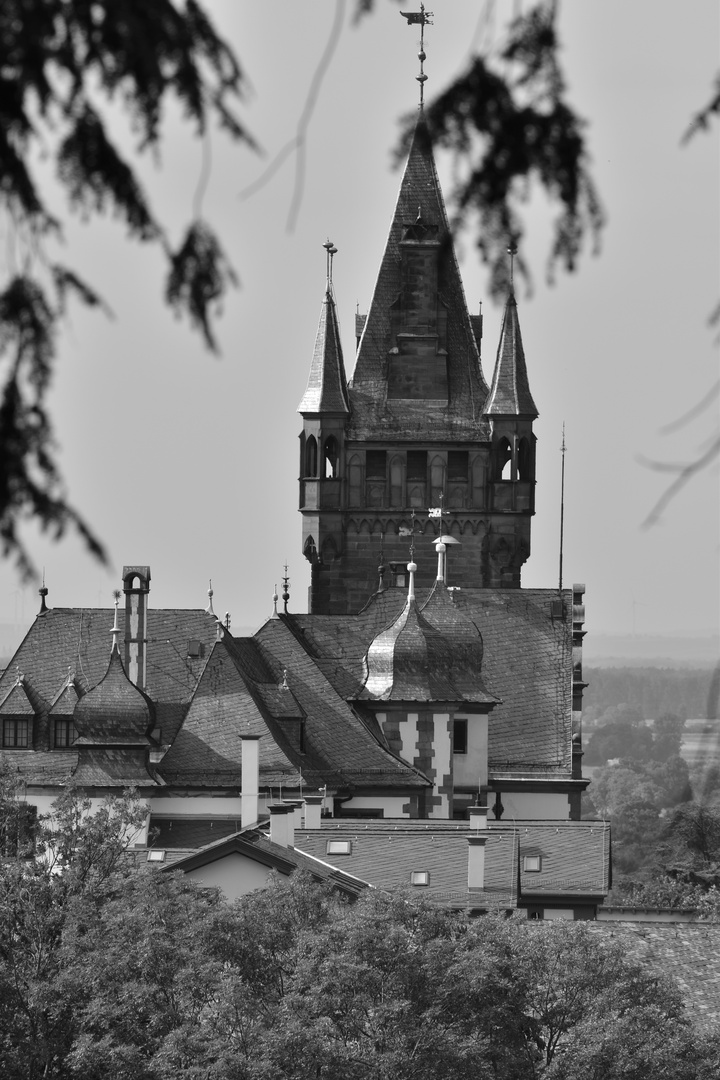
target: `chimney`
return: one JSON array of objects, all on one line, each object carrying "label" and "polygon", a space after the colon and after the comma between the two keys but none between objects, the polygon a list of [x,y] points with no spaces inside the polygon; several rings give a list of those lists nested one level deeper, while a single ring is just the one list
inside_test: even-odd
[{"label": "chimney", "polygon": [[288,800],[288,805],[293,809],[293,827],[298,830],[302,828],[303,808],[303,800]]},{"label": "chimney", "polygon": [[125,596],[125,669],[128,677],[139,689],[144,691],[146,687],[147,608],[150,585],[150,567],[146,565],[123,566],[123,587]]},{"label": "chimney", "polygon": [[283,848],[294,847],[294,808],[284,803],[272,804],[268,807],[270,814],[270,841]]},{"label": "chimney", "polygon": [[321,828],[321,817],[324,798],[322,795],[307,795],[304,800],[305,804],[305,814],[304,827],[308,830],[316,830]]},{"label": "chimney", "polygon": [[244,735],[241,739],[242,752],[241,777],[241,824],[243,828],[257,824],[259,813],[258,801],[259,797],[259,744],[260,736]]},{"label": "chimney", "polygon": [[470,829],[474,830],[468,837],[468,890],[481,890],[485,888],[485,853],[487,821],[487,807],[469,807],[470,823]]}]

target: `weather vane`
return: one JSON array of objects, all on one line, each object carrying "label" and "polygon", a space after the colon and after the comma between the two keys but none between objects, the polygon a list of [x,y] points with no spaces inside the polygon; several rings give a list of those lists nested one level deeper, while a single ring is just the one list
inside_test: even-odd
[{"label": "weather vane", "polygon": [[328,239],[323,246],[326,251],[326,268],[327,288],[332,289],[332,278],[333,256],[337,253],[337,249],[332,242]]},{"label": "weather vane", "polygon": [[423,109],[424,99],[424,85],[428,77],[424,74],[424,70],[423,66],[426,56],[424,49],[424,28],[427,24],[432,25],[432,20],[433,13],[425,10],[424,2],[420,4],[421,12],[399,12],[407,21],[409,25],[420,25],[421,29],[420,48],[418,55],[420,62],[420,73],[416,78],[420,85],[420,108]]}]

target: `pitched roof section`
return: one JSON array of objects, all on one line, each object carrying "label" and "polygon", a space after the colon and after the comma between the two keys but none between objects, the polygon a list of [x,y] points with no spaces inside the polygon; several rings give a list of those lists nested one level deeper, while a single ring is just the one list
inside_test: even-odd
[{"label": "pitched roof section", "polygon": [[491,391],[484,412],[490,415],[520,415],[538,417],[538,412],[530,391],[514,291],[511,291],[506,304]]},{"label": "pitched roof section", "polygon": [[348,415],[349,411],[345,370],[335,305],[330,287],[328,287],[323,304],[316,339],[314,352],[307,387],[298,409],[303,415],[312,414]]},{"label": "pitched roof section", "polygon": [[[419,421],[430,437],[434,431],[448,439],[462,439],[485,430],[481,412],[488,390],[481,371],[479,353],[466,303],[426,122],[421,114],[415,130],[371,305],[368,313],[349,390],[351,413],[350,438],[416,438]],[[422,338],[423,311],[409,311],[404,295],[417,268],[421,281],[412,283],[412,297],[432,315],[425,333],[440,334],[440,348],[447,353],[447,406],[429,406],[421,400],[395,402],[388,396],[389,358],[398,351],[398,338]],[[430,248],[437,252],[431,259]]]}]

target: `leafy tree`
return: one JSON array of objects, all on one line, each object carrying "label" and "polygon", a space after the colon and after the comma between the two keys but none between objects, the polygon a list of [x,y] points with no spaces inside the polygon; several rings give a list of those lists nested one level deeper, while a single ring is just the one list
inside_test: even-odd
[{"label": "leafy tree", "polygon": [[678,808],[668,822],[665,835],[671,855],[704,868],[716,865],[720,862],[720,812],[717,808],[693,802],[688,802]]},{"label": "leafy tree", "polygon": [[59,538],[69,527],[77,530],[95,555],[104,557],[100,543],[65,498],[55,457],[51,422],[46,403],[54,363],[58,326],[70,297],[90,307],[106,306],[88,281],[53,253],[63,228],[42,190],[43,158],[52,160],[69,208],[87,218],[109,210],[124,223],[130,238],[160,247],[168,269],[166,300],[177,312],[185,311],[212,349],[215,345],[210,319],[212,310],[235,276],[209,223],[197,216],[175,248],[149,202],[132,164],[124,159],[110,133],[110,108],[122,110],[137,141],[137,154],[157,150],[161,140],[163,109],[175,99],[200,135],[214,119],[232,139],[255,145],[233,109],[244,89],[244,79],[234,51],[216,33],[197,0],[93,0],[5,0],[0,7],[0,38],[4,48],[0,77],[0,207],[7,221],[14,252],[0,274],[0,454],[4,463],[0,480],[0,545],[26,575],[32,567],[18,532],[18,523],[29,516]]}]

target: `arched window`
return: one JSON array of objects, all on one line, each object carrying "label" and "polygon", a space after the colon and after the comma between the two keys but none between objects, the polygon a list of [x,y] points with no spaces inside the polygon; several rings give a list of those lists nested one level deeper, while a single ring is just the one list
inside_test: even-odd
[{"label": "arched window", "polygon": [[498,443],[496,449],[496,479],[508,480],[512,480],[512,451],[510,443],[506,438],[502,438]]},{"label": "arched window", "polygon": [[526,437],[520,440],[518,451],[518,478],[522,481],[532,481],[532,456],[530,444]]},{"label": "arched window", "polygon": [[339,449],[337,441],[334,436],[329,436],[325,441],[323,458],[324,462],[324,477],[327,479],[333,479],[338,476],[339,464]]},{"label": "arched window", "polygon": [[317,477],[317,443],[315,437],[311,435],[307,441],[305,449],[305,468],[304,475],[309,478]]}]

